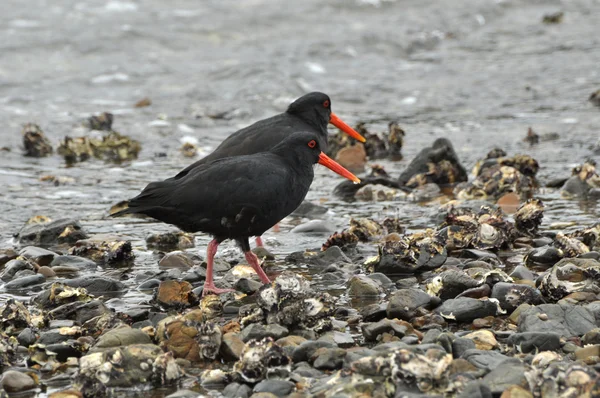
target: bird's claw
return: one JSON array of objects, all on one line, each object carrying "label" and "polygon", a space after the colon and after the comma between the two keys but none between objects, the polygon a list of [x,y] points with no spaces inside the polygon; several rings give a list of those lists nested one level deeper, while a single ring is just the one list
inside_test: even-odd
[{"label": "bird's claw", "polygon": [[231,292],[235,292],[235,289],[226,289],[218,288],[213,284],[211,285],[204,285],[202,293],[202,297],[206,296],[209,292],[219,295],[225,293]]}]

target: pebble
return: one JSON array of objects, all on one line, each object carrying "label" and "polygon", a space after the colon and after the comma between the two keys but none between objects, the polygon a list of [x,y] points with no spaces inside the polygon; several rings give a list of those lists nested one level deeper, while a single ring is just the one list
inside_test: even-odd
[{"label": "pebble", "polygon": [[19,255],[25,258],[32,260],[40,266],[48,266],[54,259],[58,254],[49,250],[33,246],[27,246],[19,251]]},{"label": "pebble", "polygon": [[597,327],[594,315],[585,307],[566,304],[542,304],[538,306],[528,308],[520,313],[518,324],[518,332],[534,332],[557,333],[565,337],[582,336],[587,332]]},{"label": "pebble", "polygon": [[158,287],[156,299],[158,303],[167,307],[187,307],[195,304],[198,302],[198,298],[192,291],[192,285],[188,282],[185,281],[181,282],[173,280],[161,281]]},{"label": "pebble", "polygon": [[498,343],[494,334],[494,333],[488,330],[479,330],[468,334],[463,337],[474,341],[476,349],[483,350],[491,350],[498,347]]},{"label": "pebble", "polygon": [[492,394],[497,395],[502,394],[504,390],[513,385],[518,385],[524,387],[528,387],[526,375],[526,369],[523,363],[518,358],[509,358],[509,359],[502,361],[485,376],[482,381],[490,388]]},{"label": "pebble", "polygon": [[20,277],[9,282],[4,285],[4,289],[9,290],[17,290],[26,288],[44,283],[46,279],[44,275],[38,274]]},{"label": "pebble", "polygon": [[310,361],[315,369],[324,370],[332,370],[341,369],[346,355],[346,350],[339,348],[330,348],[324,347],[316,350],[314,354],[311,356]]},{"label": "pebble", "polygon": [[194,267],[195,264],[193,259],[185,252],[176,251],[174,252],[170,252],[160,259],[159,266],[165,268],[181,268],[188,269]]},{"label": "pebble", "polygon": [[126,286],[121,282],[111,278],[102,276],[89,276],[72,279],[68,279],[63,281],[64,284],[71,287],[83,287],[91,294],[96,295],[100,295],[112,292],[120,292],[126,290]]},{"label": "pebble", "polygon": [[377,282],[370,278],[364,275],[354,275],[348,282],[348,287],[347,292],[350,297],[358,297],[373,296],[377,296],[383,293],[383,289],[381,285]]},{"label": "pebble", "polygon": [[37,384],[33,378],[26,373],[12,370],[7,370],[2,373],[2,378],[0,384],[5,391],[9,393],[14,393],[26,391],[36,388]]},{"label": "pebble", "polygon": [[247,342],[254,339],[257,340],[261,340],[266,337],[270,337],[276,340],[277,339],[287,336],[289,334],[289,330],[281,325],[275,324],[270,324],[266,325],[255,323],[249,325],[242,330],[239,337],[243,342]]},{"label": "pebble", "polygon": [[400,289],[392,294],[389,299],[389,302],[387,308],[387,317],[391,319],[398,318],[398,319],[409,320],[414,317],[418,308],[428,306],[431,301],[431,296],[419,289]]},{"label": "pebble", "polygon": [[521,352],[526,353],[537,351],[555,351],[561,348],[560,338],[561,334],[550,332],[523,332],[521,333],[515,333],[508,338],[507,343],[518,346]]},{"label": "pebble", "polygon": [[463,297],[456,299],[450,299],[443,302],[441,306],[434,311],[448,320],[453,320],[457,322],[470,322],[477,318],[482,318],[488,316],[495,316],[497,312],[497,305],[489,300],[477,299]]}]

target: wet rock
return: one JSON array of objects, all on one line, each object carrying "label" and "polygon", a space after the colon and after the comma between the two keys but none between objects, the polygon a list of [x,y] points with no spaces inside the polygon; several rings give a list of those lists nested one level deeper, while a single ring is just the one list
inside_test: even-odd
[{"label": "wet rock", "polygon": [[544,303],[543,295],[536,289],[528,285],[500,282],[493,286],[491,297],[498,300],[502,309],[511,312],[515,310],[520,305],[524,303],[535,305]]},{"label": "wet rock", "polygon": [[75,302],[62,305],[52,310],[48,313],[51,319],[67,319],[72,320],[81,325],[94,318],[112,314],[112,313],[101,300],[93,300],[92,301],[83,303],[79,302]]},{"label": "wet rock", "polygon": [[455,339],[452,343],[452,353],[455,358],[461,358],[465,351],[476,348],[475,340],[461,337]]},{"label": "wet rock", "polygon": [[396,241],[386,241],[379,249],[378,256],[366,262],[365,266],[373,272],[379,272],[392,275],[403,274],[410,274],[420,271],[435,269],[444,264],[448,256],[445,248],[441,241],[432,235],[432,231],[427,231],[423,233],[417,233],[407,236],[401,237],[401,239]]},{"label": "wet rock", "polygon": [[239,360],[245,346],[245,344],[242,340],[237,333],[225,333],[222,339],[222,343],[220,349],[220,355],[226,360],[235,361]]},{"label": "wet rock", "polygon": [[103,352],[92,353],[80,358],[79,363],[79,369],[75,376],[74,387],[83,391],[94,391],[100,393],[110,387],[122,387],[129,388],[145,383],[152,382],[160,385],[174,381],[182,377],[182,372],[170,353],[163,353],[159,346],[148,344],[135,344],[124,347],[109,349]]},{"label": "wet rock", "polygon": [[33,123],[28,123],[23,126],[22,133],[23,137],[24,155],[31,157],[45,157],[50,155],[54,152],[52,146],[49,140],[38,125]]},{"label": "wet rock", "polygon": [[90,352],[94,352],[103,350],[109,348],[125,346],[133,344],[150,344],[152,343],[149,336],[145,333],[138,329],[133,329],[129,327],[121,327],[111,330],[100,336]]},{"label": "wet rock", "polygon": [[411,324],[405,321],[397,320],[384,319],[376,323],[362,323],[361,328],[366,341],[377,341],[377,338],[384,333],[392,334],[401,338],[405,336],[405,335],[416,334]]},{"label": "wet rock", "polygon": [[427,292],[431,295],[437,296],[443,300],[452,299],[469,289],[478,287],[481,283],[468,275],[467,273],[457,270],[447,270],[449,271],[444,271],[432,279],[427,285]]},{"label": "wet rock", "polygon": [[391,319],[396,318],[405,320],[409,320],[415,316],[418,308],[430,306],[429,305],[431,301],[431,296],[419,289],[400,289],[392,294],[389,299],[389,302],[387,306],[387,317]]},{"label": "wet rock", "polygon": [[562,254],[558,248],[551,246],[544,246],[540,247],[537,247],[528,252],[524,259],[525,263],[529,266],[552,266],[558,262],[562,258]]},{"label": "wet rock", "polygon": [[583,307],[566,304],[543,304],[538,306],[528,308],[521,312],[518,322],[518,332],[525,332],[557,333],[564,337],[581,336],[590,330],[597,327],[594,315],[587,309]]},{"label": "wet rock", "polygon": [[434,311],[448,320],[453,320],[457,322],[470,322],[477,318],[483,318],[487,316],[496,316],[498,307],[496,303],[486,299],[476,299],[464,297],[456,299],[451,299],[446,301]]},{"label": "wet rock", "polygon": [[560,334],[551,332],[525,332],[523,333],[515,333],[508,338],[507,342],[512,345],[518,346],[520,351],[524,353],[535,351],[556,351],[561,347]]},{"label": "wet rock", "polygon": [[544,206],[540,199],[530,199],[519,207],[514,215],[516,229],[520,232],[528,236],[535,236],[539,227],[542,222]]},{"label": "wet rock", "polygon": [[191,306],[198,303],[198,298],[192,291],[192,285],[188,282],[182,282],[170,280],[160,282],[156,296],[156,301],[161,305],[168,307],[175,307],[182,308]]},{"label": "wet rock", "polygon": [[308,341],[303,342],[295,348],[292,355],[292,359],[294,363],[297,363],[307,361],[311,358],[318,349],[323,348],[335,348],[336,344],[326,341],[312,341],[308,340]]},{"label": "wet rock", "polygon": [[515,280],[528,281],[532,281],[535,279],[535,275],[526,267],[522,265],[518,265],[520,266],[515,267],[511,273],[510,276]]},{"label": "wet rock", "polygon": [[333,370],[340,369],[344,363],[344,359],[346,355],[346,350],[339,348],[326,348],[324,347],[317,350],[312,356],[310,362],[312,362],[314,368],[321,370]]},{"label": "wet rock", "polygon": [[147,248],[155,248],[166,251],[175,250],[182,250],[194,247],[195,245],[193,234],[186,233],[181,231],[174,231],[165,233],[149,235],[146,239]]},{"label": "wet rock", "polygon": [[476,349],[472,349],[464,352],[461,357],[469,362],[479,369],[487,370],[488,372],[498,367],[500,363],[510,358],[496,351],[480,350]]},{"label": "wet rock", "polygon": [[41,248],[33,246],[27,246],[20,250],[19,255],[25,258],[30,259],[40,266],[46,266],[50,264],[57,255],[57,254],[51,251]]},{"label": "wet rock", "polygon": [[564,18],[564,12],[562,11],[558,11],[556,12],[544,15],[542,19],[542,22],[546,24],[558,24],[562,22]]},{"label": "wet rock", "polygon": [[93,261],[83,257],[66,255],[55,256],[49,266],[53,268],[58,267],[66,267],[73,268],[81,270],[97,268],[97,264]]},{"label": "wet rock", "polygon": [[166,268],[179,268],[188,269],[194,267],[194,261],[187,253],[178,251],[167,253],[159,262],[159,266]]},{"label": "wet rock", "polygon": [[262,286],[263,284],[260,282],[251,279],[245,278],[241,278],[236,282],[235,287],[236,290],[247,294],[252,294],[259,290]]},{"label": "wet rock", "polygon": [[127,287],[121,282],[107,277],[99,276],[88,276],[77,278],[64,280],[63,283],[68,286],[76,288],[85,288],[90,294],[99,295],[114,292],[123,292]]},{"label": "wet rock", "polygon": [[352,297],[378,296],[383,293],[383,289],[379,283],[368,277],[364,275],[355,275],[348,281],[348,285],[347,294]]},{"label": "wet rock", "polygon": [[9,393],[16,393],[26,391],[33,389],[37,387],[37,383],[31,376],[26,373],[12,370],[9,370],[2,373],[2,378],[0,384],[4,390]]},{"label": "wet rock", "polygon": [[488,386],[494,395],[502,394],[502,392],[512,385],[517,385],[523,387],[528,387],[528,384],[525,373],[525,366],[519,359],[511,358],[500,363],[485,376],[482,381]]},{"label": "wet rock", "polygon": [[4,289],[8,291],[19,290],[42,284],[47,280],[43,275],[39,274],[34,274],[36,275],[32,275],[20,277],[9,282],[4,285]]},{"label": "wet rock", "polygon": [[[364,307],[360,310],[360,314],[364,322],[376,322],[386,317],[387,313],[388,303],[384,302],[379,304],[371,304]],[[389,318],[394,318],[393,316]]]},{"label": "wet rock", "polygon": [[21,331],[17,337],[19,344],[25,347],[28,347],[36,342],[37,338],[36,334],[35,334],[31,328],[27,327]]},{"label": "wet rock", "polygon": [[47,222],[26,224],[15,236],[21,245],[30,245],[35,246],[39,245],[48,246],[57,243],[74,243],[78,240],[88,238],[78,221],[65,218]]},{"label": "wet rock", "polygon": [[15,251],[12,249],[0,249],[0,266],[4,266],[8,262],[17,258],[19,254]]},{"label": "wet rock", "polygon": [[294,390],[295,386],[292,382],[285,380],[264,380],[255,385],[253,391],[255,393],[270,393],[278,397],[283,397],[287,396]]},{"label": "wet rock", "polygon": [[494,398],[490,389],[487,385],[480,381],[471,381],[457,397],[460,398]]},{"label": "wet rock", "polygon": [[225,397],[230,398],[247,398],[251,396],[252,392],[252,388],[245,384],[238,384],[240,383],[229,383],[222,392]]},{"label": "wet rock", "polygon": [[134,257],[130,241],[114,240],[109,239],[113,237],[100,235],[89,239],[80,240],[69,250],[69,254],[88,258],[100,264],[118,264],[127,263],[133,261]]},{"label": "wet rock", "polygon": [[94,129],[93,132],[87,136],[79,137],[74,137],[66,136],[61,140],[57,149],[57,153],[65,158],[65,162],[69,165],[78,162],[85,161],[93,157],[118,163],[123,161],[136,159],[141,148],[141,146],[139,142],[112,130],[104,134]]},{"label": "wet rock", "polygon": [[2,273],[0,275],[0,279],[6,282],[11,281],[16,275],[29,274],[33,274],[35,270],[35,265],[30,261],[18,258],[17,259],[11,260],[7,262]]},{"label": "wet rock", "polygon": [[35,297],[34,296],[33,302],[44,309],[56,308],[57,307],[64,304],[76,302],[89,302],[94,298],[87,294],[87,290],[84,288],[73,288],[64,284],[59,282],[55,282],[47,289],[43,291]]},{"label": "wet rock", "polygon": [[254,323],[256,324],[251,324],[246,327],[241,331],[240,336],[241,340],[245,342],[252,340],[261,340],[268,337],[272,338],[276,340],[286,336],[289,334],[289,330],[282,326],[275,324],[264,325]]},{"label": "wet rock", "polygon": [[585,347],[579,348],[575,351],[575,358],[585,362],[591,360],[590,362],[593,364],[597,362],[600,357],[600,345],[590,345]]},{"label": "wet rock", "polygon": [[595,328],[597,329],[593,329],[586,333],[585,334],[582,338],[582,342],[584,345],[599,344],[600,344],[600,328]]},{"label": "wet rock", "polygon": [[269,338],[259,341],[250,341],[243,350],[240,360],[234,364],[233,371],[241,380],[251,383],[255,383],[270,377],[268,375],[285,375],[289,374],[291,361],[289,357],[285,355],[283,349],[275,343]]}]

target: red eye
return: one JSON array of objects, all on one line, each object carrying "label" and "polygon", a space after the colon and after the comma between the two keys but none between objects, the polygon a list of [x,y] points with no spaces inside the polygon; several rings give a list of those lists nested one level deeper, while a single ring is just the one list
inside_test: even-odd
[{"label": "red eye", "polygon": [[330,101],[329,100],[325,100],[323,103],[323,105],[325,108],[329,108],[330,104]]},{"label": "red eye", "polygon": [[314,140],[312,140],[308,142],[309,149],[310,148],[315,148],[316,146],[316,141]]}]

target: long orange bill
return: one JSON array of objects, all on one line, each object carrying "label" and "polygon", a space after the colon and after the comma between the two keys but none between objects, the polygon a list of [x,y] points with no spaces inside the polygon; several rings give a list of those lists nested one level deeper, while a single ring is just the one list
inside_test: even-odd
[{"label": "long orange bill", "polygon": [[330,123],[332,124],[353,138],[363,143],[367,140],[357,132],[351,127],[341,120],[337,115],[332,112],[330,118]]},{"label": "long orange bill", "polygon": [[361,181],[360,179],[329,157],[322,152],[320,152],[319,159],[318,163],[328,168],[338,174],[356,183],[360,183]]}]

